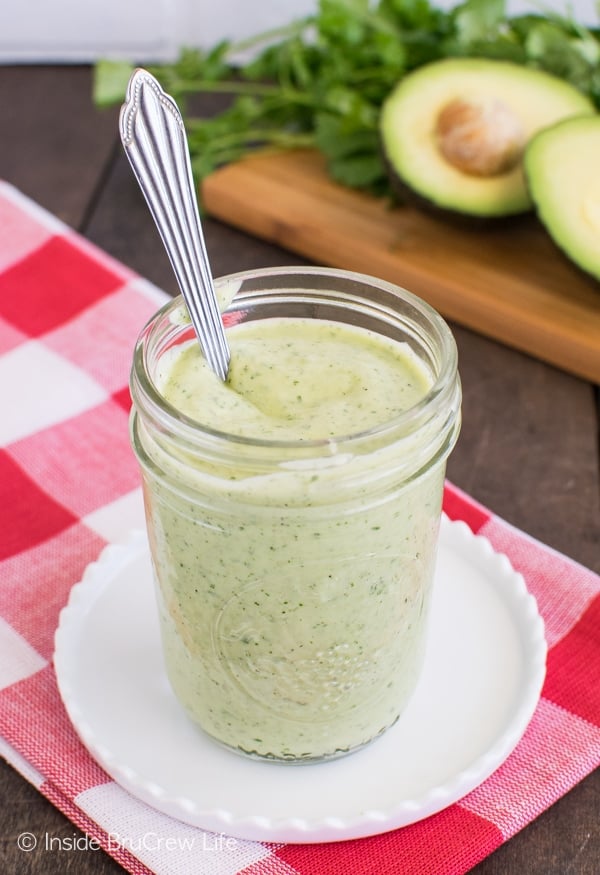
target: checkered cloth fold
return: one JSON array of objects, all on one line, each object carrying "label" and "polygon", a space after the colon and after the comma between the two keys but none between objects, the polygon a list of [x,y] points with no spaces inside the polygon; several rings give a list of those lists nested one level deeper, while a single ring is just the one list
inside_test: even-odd
[{"label": "checkered cloth fold", "polygon": [[[97,765],[80,743],[61,704],[52,664],[53,640],[59,612],[87,564],[129,527],[139,526],[142,518],[137,465],[128,444],[128,375],[134,339],[164,294],[96,248],[6,184],[0,183],[0,668],[0,752],[54,804],[132,873],[239,875],[454,875],[468,870],[540,814],[600,763],[600,579],[592,572],[521,533],[447,483],[444,510],[486,536],[524,576],[544,618],[549,649],[547,677],[540,702],[525,736],[505,763],[477,789],[443,811],[414,825],[369,838],[332,844],[280,845],[245,841],[227,842],[172,820],[127,794]],[[122,848],[115,836],[146,837]],[[167,836],[182,841],[161,842]]]}]

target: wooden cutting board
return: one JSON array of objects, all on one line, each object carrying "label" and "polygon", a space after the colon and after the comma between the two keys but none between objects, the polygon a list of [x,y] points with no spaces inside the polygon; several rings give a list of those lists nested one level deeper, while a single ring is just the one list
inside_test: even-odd
[{"label": "wooden cutting board", "polygon": [[559,252],[533,218],[518,219],[500,228],[466,229],[407,206],[390,208],[387,202],[347,189],[329,180],[321,156],[311,150],[257,155],[220,169],[204,181],[202,195],[206,211],[221,220],[297,253],[316,263],[375,275],[405,287],[424,298],[447,318],[596,383],[600,383],[600,283],[582,274]]}]

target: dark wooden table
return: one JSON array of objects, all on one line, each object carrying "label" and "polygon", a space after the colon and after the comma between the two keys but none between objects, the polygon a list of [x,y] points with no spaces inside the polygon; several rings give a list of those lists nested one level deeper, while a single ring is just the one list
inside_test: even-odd
[{"label": "dark wooden table", "polygon": [[[600,573],[600,524],[598,394],[594,386],[454,325],[464,390],[464,427],[447,472],[451,480],[511,523]],[[91,105],[90,69],[82,67],[0,67],[0,175],[100,246],[172,294],[176,292],[173,276],[147,209],[118,142],[117,110],[98,111]],[[576,787],[545,813],[473,870],[476,875],[594,875],[600,871],[600,776],[597,772]],[[0,871],[8,875],[85,873],[118,873],[123,871],[104,851],[51,852],[40,849],[28,855],[18,850],[16,839],[21,832],[63,837],[78,835],[76,828],[5,762],[0,760]],[[204,225],[213,272],[217,275],[254,267],[300,263],[300,258],[208,219]]]}]

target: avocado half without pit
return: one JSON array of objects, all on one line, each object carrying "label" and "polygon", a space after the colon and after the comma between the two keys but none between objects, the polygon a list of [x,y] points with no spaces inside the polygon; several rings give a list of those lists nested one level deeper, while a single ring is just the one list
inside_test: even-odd
[{"label": "avocado half without pit", "polygon": [[385,160],[392,184],[401,192],[413,191],[424,205],[469,216],[488,218],[515,215],[531,210],[532,205],[523,170],[523,155],[529,141],[538,131],[567,117],[595,113],[592,102],[574,87],[547,73],[508,62],[473,58],[441,60],[422,67],[403,78],[383,104],[380,121],[380,132]]},{"label": "avocado half without pit", "polygon": [[600,280],[600,144],[600,115],[567,119],[538,133],[529,144],[525,154],[524,165],[529,187],[539,218],[553,240],[573,262],[583,270]]}]

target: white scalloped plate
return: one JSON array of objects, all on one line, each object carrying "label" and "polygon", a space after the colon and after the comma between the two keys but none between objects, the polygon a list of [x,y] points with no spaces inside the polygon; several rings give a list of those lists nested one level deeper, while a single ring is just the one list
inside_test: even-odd
[{"label": "white scalloped plate", "polygon": [[374,743],[347,757],[319,764],[296,766],[251,760],[222,748],[206,737],[186,717],[172,694],[163,667],[150,561],[145,533],[135,531],[125,545],[110,545],[86,571],[82,582],[74,587],[56,633],[55,666],[60,692],[70,718],[87,749],[117,783],[151,806],[190,825],[251,840],[294,842],[324,842],[374,835],[418,821],[459,800],[493,773],[517,745],[534,712],[544,679],[546,651],[543,623],[521,575],[513,570],[506,556],[495,553],[487,539],[473,535],[467,525],[443,519],[427,656],[418,688],[400,720]]}]

